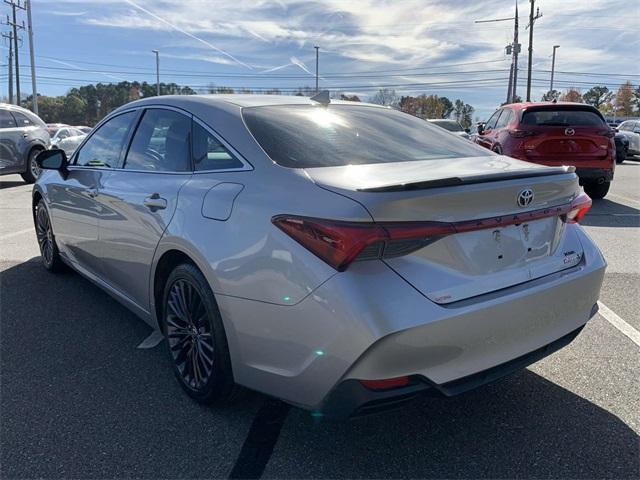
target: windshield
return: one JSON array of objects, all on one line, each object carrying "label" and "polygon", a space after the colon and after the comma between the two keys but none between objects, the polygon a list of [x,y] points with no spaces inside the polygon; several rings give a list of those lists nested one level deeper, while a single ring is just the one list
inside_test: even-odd
[{"label": "windshield", "polygon": [[456,122],[455,121],[447,120],[431,120],[430,122],[440,127],[452,132],[458,132],[463,131],[462,127]]},{"label": "windshield", "polygon": [[280,105],[247,108],[243,109],[243,116],[250,131],[271,159],[283,167],[304,168],[413,161],[461,157],[486,156],[488,151],[467,141],[444,134],[441,129],[413,116],[390,109],[364,106],[331,105],[327,107],[311,105]]},{"label": "windshield", "polygon": [[563,109],[545,109],[543,110],[525,111],[521,124],[527,125],[548,126],[603,126],[605,123],[597,113],[587,110],[575,109],[577,110]]}]

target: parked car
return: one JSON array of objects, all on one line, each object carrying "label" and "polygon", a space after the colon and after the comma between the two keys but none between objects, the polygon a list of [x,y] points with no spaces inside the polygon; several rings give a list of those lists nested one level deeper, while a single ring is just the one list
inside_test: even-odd
[{"label": "parked car", "polygon": [[444,119],[428,119],[428,121],[454,134],[466,139],[470,139],[470,129],[464,129],[458,122],[454,120]]},{"label": "parked car", "polygon": [[151,97],[121,106],[98,125],[68,161],[63,151],[50,150],[37,157],[44,171],[33,189],[33,214],[44,267],[54,272],[67,264],[110,293],[148,323],[165,333],[175,376],[188,394],[202,403],[229,401],[240,384],[307,409],[340,417],[374,411],[426,390],[450,397],[521,368],[568,344],[595,313],[606,264],[599,250],[578,224],[592,203],[582,191],[572,167],[545,167],[494,154],[411,115],[379,106],[331,100],[326,93],[312,99],[290,96],[228,95]]},{"label": "parked car", "polygon": [[56,131],[63,127],[69,127],[69,125],[68,124],[60,123],[48,123],[46,124],[48,132],[52,137]]},{"label": "parked car", "polygon": [[39,117],[28,110],[12,105],[0,104],[0,175],[20,173],[25,182],[33,183],[39,174],[39,170],[36,161],[37,154],[49,147],[50,138],[44,123]]},{"label": "parked car", "polygon": [[619,125],[617,129],[619,133],[623,135],[628,139],[629,143],[628,153],[632,155],[640,155],[640,120],[626,120]]},{"label": "parked car", "polygon": [[615,153],[614,132],[606,123],[601,113],[594,107],[583,104],[564,102],[544,103],[518,103],[506,105],[495,112],[480,130],[475,142],[495,152],[526,161],[550,166],[573,165],[585,190],[590,197],[599,199],[604,197],[607,193],[614,175],[615,163]]},{"label": "parked car", "polygon": [[51,147],[64,150],[67,156],[70,156],[80,144],[86,136],[86,133],[74,127],[70,127],[66,126],[53,130],[51,141]]},{"label": "parked car", "polygon": [[86,134],[90,133],[92,129],[92,128],[88,126],[77,126],[73,127],[81,131]]},{"label": "parked car", "polygon": [[614,138],[616,149],[616,163],[620,164],[624,162],[628,155],[629,147],[629,140],[626,136],[619,132],[616,132]]}]

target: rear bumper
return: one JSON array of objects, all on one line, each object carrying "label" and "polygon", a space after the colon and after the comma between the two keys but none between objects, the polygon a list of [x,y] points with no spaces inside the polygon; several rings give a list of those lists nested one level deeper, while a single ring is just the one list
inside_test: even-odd
[{"label": "rear bumper", "polygon": [[589,168],[576,168],[576,173],[581,180],[585,179],[588,180],[597,180],[602,179],[605,181],[613,181],[614,173],[613,169]]},{"label": "rear bumper", "polygon": [[[376,390],[368,389],[355,379],[350,379],[340,383],[332,392],[324,404],[322,410],[318,413],[325,417],[340,419],[345,419],[373,414],[400,407],[422,394],[451,397],[501,379],[534,363],[566,346],[574,340],[582,330],[583,326],[550,343],[507,362],[459,379],[442,384],[435,384],[425,377],[417,376],[411,377],[409,385],[403,387],[386,390]],[[598,309],[597,304],[593,307],[591,316],[595,315]]]},{"label": "rear bumper", "polygon": [[[296,305],[286,306],[250,301],[234,297],[217,296],[225,323],[235,379],[239,384],[283,399],[288,402],[313,411],[349,412],[374,400],[395,401],[429,388],[447,395],[472,388],[532,362],[553,351],[557,341],[580,329],[594,315],[593,307],[598,299],[606,264],[598,249],[580,227],[574,226],[583,248],[582,261],[574,267],[502,290],[446,305],[434,304],[382,262],[356,262],[346,271],[331,278]],[[373,398],[357,381],[393,378],[403,376],[419,379],[410,391],[374,392]]]}]

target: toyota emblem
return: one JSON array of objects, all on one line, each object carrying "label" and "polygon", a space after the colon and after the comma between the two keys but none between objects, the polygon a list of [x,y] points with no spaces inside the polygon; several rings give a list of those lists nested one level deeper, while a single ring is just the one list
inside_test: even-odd
[{"label": "toyota emblem", "polygon": [[530,188],[526,188],[519,192],[517,196],[517,205],[523,208],[529,206],[532,202],[534,198],[534,191]]},{"label": "toyota emblem", "polygon": [[566,128],[564,133],[568,136],[573,136],[575,134],[575,130],[572,128]]}]

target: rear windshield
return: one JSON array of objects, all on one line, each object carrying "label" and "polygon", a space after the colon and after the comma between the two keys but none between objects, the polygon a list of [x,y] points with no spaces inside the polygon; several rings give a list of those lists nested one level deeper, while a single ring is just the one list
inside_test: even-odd
[{"label": "rear windshield", "polygon": [[525,125],[550,126],[603,126],[605,123],[601,117],[596,113],[588,110],[552,109],[544,109],[546,110],[528,111],[525,112],[521,123]]},{"label": "rear windshield", "polygon": [[431,125],[426,121],[394,110],[374,107],[342,105],[278,105],[244,108],[243,116],[250,131],[271,159],[281,166],[295,168],[304,168],[415,161],[461,157],[485,156],[489,154],[485,149],[463,139],[459,139],[444,133],[439,127]]},{"label": "rear windshield", "polygon": [[456,132],[463,131],[462,127],[456,122],[452,121],[442,120],[435,120],[430,122],[434,124],[449,131]]}]

